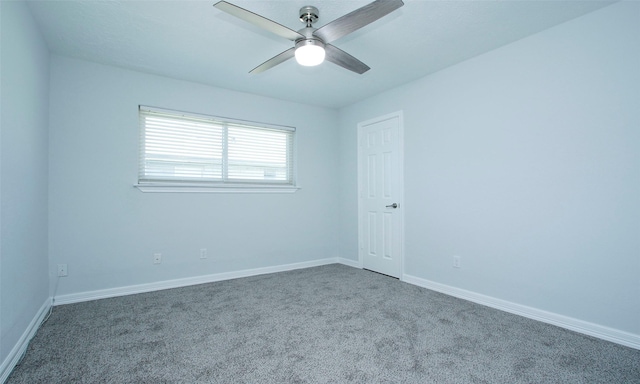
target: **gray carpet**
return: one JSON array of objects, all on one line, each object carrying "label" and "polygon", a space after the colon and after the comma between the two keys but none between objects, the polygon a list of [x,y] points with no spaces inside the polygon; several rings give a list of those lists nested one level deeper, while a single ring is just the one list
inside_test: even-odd
[{"label": "gray carpet", "polygon": [[89,302],[58,306],[33,340],[23,361],[11,374],[7,383],[379,383],[640,383],[640,351],[618,345],[437,293],[371,272],[340,265],[319,267]]}]

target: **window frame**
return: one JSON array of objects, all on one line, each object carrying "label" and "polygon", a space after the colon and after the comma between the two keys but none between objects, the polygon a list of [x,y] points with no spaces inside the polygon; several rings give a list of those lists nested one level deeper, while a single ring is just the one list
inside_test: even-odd
[{"label": "window frame", "polygon": [[[137,182],[133,185],[142,192],[184,193],[185,192],[194,193],[293,193],[302,188],[297,183],[297,131],[295,127],[258,122],[175,110],[139,105],[138,110],[138,126],[139,132]],[[278,181],[274,182],[266,182],[245,180],[231,181],[223,177],[220,181],[214,180],[205,180],[201,181],[193,180],[141,180],[141,176],[145,153],[144,152],[145,128],[141,121],[143,112],[166,114],[176,118],[182,117],[208,120],[221,125],[242,125],[259,129],[286,131],[291,132],[291,152],[290,156],[291,164],[291,182]],[[229,161],[225,150],[222,161],[223,167],[228,167]],[[228,140],[226,132],[223,136],[224,140]],[[223,175],[227,174],[228,170],[222,170]],[[227,147],[229,142],[225,142],[222,146]]]}]

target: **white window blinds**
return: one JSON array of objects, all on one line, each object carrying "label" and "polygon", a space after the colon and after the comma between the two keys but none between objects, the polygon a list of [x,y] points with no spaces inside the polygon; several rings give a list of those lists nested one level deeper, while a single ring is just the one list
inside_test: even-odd
[{"label": "white window blinds", "polygon": [[158,109],[140,106],[139,111],[141,139],[140,144],[139,184],[160,182],[181,183],[251,185],[294,185],[294,166],[293,162],[294,128],[259,124]]}]

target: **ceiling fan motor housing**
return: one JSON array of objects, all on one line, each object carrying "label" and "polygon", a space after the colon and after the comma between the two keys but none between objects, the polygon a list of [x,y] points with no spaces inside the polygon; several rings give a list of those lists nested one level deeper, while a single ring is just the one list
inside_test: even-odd
[{"label": "ceiling fan motor housing", "polygon": [[300,39],[295,42],[295,47],[296,49],[302,46],[306,46],[311,45],[319,46],[325,49],[325,45],[320,39],[316,38],[307,38],[305,39]]}]

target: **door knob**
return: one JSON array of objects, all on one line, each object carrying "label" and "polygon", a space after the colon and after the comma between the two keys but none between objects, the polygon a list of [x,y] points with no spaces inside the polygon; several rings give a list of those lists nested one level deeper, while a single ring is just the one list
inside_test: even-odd
[{"label": "door knob", "polygon": [[398,204],[396,203],[392,203],[394,204],[388,205],[387,204],[386,208],[394,208],[394,209],[398,207]]}]

